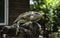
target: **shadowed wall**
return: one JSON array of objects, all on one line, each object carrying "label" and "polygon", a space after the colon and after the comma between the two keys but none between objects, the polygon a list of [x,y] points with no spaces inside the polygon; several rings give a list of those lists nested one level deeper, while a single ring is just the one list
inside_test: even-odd
[{"label": "shadowed wall", "polygon": [[23,13],[29,10],[29,0],[9,0],[9,24],[10,26],[17,17],[18,16],[22,13]]}]

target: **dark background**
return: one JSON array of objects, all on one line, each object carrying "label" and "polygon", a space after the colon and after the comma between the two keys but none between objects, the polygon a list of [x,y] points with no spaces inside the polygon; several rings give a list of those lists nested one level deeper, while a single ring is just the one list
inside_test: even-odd
[{"label": "dark background", "polygon": [[27,11],[29,11],[29,0],[9,0],[9,25],[12,25],[14,20],[22,13],[23,13]]},{"label": "dark background", "polygon": [[0,0],[0,23],[4,23],[4,0]]}]

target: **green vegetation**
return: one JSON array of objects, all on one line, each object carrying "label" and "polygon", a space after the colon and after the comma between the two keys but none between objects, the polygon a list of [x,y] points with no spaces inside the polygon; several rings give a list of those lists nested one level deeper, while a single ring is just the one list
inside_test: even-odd
[{"label": "green vegetation", "polygon": [[[50,32],[55,30],[53,29],[56,29],[57,32],[57,28],[60,27],[60,0],[33,0],[34,4],[30,4],[30,10],[31,8],[34,9],[36,11],[42,11],[43,14],[44,12],[44,20],[46,21],[44,25],[48,28],[48,32],[49,30]],[[54,28],[54,27],[55,27],[56,28]]]}]

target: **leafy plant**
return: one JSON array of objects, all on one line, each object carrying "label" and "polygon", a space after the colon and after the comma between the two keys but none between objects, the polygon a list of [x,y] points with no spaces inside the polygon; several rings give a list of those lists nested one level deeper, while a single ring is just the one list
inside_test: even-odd
[{"label": "leafy plant", "polygon": [[[60,10],[59,8],[60,8],[60,0],[33,0],[33,4],[30,4],[30,7],[36,11],[43,11],[44,15],[45,18],[44,19],[46,22],[45,22],[45,26],[47,27],[49,31],[52,31],[52,28],[54,25],[58,26],[58,24],[60,25],[60,20],[59,19],[60,19],[60,15],[57,14],[60,14],[60,11],[58,12],[58,10]],[[55,23],[57,23],[55,24]],[[57,25],[56,24],[57,24]]]}]

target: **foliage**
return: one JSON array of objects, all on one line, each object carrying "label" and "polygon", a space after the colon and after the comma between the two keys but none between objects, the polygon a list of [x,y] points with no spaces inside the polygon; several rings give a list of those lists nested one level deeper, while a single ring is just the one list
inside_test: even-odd
[{"label": "foliage", "polygon": [[44,13],[44,18],[45,16],[44,20],[46,21],[45,24],[45,25],[48,29],[48,30],[52,31],[51,28],[52,26],[57,25],[55,26],[60,26],[60,19],[59,21],[60,17],[60,14],[59,16],[60,12],[59,9],[60,11],[60,0],[33,0],[34,3],[32,4],[30,4],[30,8],[34,9],[36,11],[43,11]]}]

